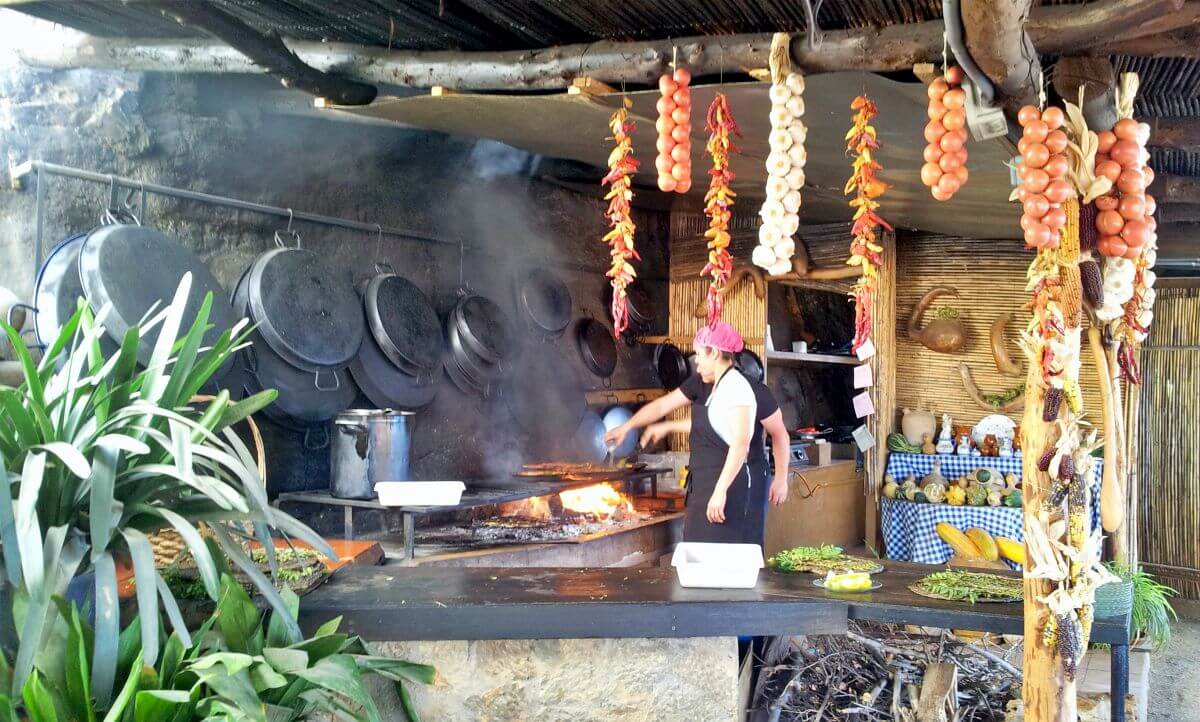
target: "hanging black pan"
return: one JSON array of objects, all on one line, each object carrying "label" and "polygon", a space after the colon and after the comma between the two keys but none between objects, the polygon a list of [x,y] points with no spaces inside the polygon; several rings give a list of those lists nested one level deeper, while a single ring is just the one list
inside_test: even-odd
[{"label": "hanging black pan", "polygon": [[656,371],[663,388],[670,390],[678,388],[689,375],[689,370],[687,362],[682,352],[672,344],[660,343],[655,347],[654,362]]},{"label": "hanging black pan", "polygon": [[[94,310],[112,305],[105,324],[110,339],[119,344],[128,330],[136,325],[151,309],[160,309],[172,301],[184,274],[190,274],[193,281],[184,307],[184,333],[209,292],[213,294],[210,318],[211,327],[203,339],[208,346],[237,322],[223,290],[205,263],[175,240],[161,233],[136,225],[114,224],[98,228],[89,233],[79,251],[79,275],[86,297]],[[153,330],[139,345],[138,360],[143,366],[149,364],[158,332]],[[228,362],[217,374],[217,378],[226,373],[232,364]]]},{"label": "hanging black pan", "polygon": [[747,379],[753,382],[762,383],[765,378],[765,370],[759,356],[754,352],[748,349],[744,349],[736,355],[736,363],[739,369]]},{"label": "hanging black pan", "polygon": [[543,268],[533,268],[524,278],[519,285],[518,302],[536,332],[543,336],[552,338],[560,336],[570,323],[572,308],[572,299],[569,289],[561,280]]},{"label": "hanging black pan", "polygon": [[494,301],[479,295],[466,295],[461,298],[451,312],[460,338],[465,346],[487,363],[499,363],[512,353],[514,336],[511,323],[507,315]]},{"label": "hanging black pan", "polygon": [[595,375],[606,380],[610,378],[614,372],[617,364],[617,351],[616,344],[611,332],[601,322],[591,318],[585,318],[580,321],[577,327],[576,338],[580,355],[586,368]]},{"label": "hanging black pan", "polygon": [[262,338],[282,358],[295,367],[312,372],[346,367],[357,353],[365,332],[362,302],[346,274],[312,251],[298,248],[276,248],[262,255],[254,262],[246,279],[248,308]]},{"label": "hanging black pan", "polygon": [[379,408],[406,411],[415,411],[426,406],[433,401],[437,392],[436,376],[428,375],[421,377],[411,375],[399,369],[380,349],[372,335],[368,334],[364,339],[358,354],[349,366],[349,371],[355,382],[369,401]]},{"label": "hanging black pan", "polygon": [[485,390],[491,382],[499,378],[502,374],[502,368],[500,364],[490,362],[478,356],[465,342],[456,323],[447,324],[446,334],[451,356],[457,361],[458,369],[480,389]]},{"label": "hanging black pan", "polygon": [[440,321],[436,312],[424,293],[410,281],[392,273],[380,273],[369,280],[363,292],[363,302],[369,334],[385,357],[398,368],[412,376],[431,377],[440,371],[445,345]]}]

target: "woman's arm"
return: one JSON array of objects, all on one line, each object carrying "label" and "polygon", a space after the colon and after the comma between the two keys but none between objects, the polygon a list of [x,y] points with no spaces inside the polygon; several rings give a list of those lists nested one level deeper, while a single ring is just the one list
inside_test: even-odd
[{"label": "woman's arm", "polygon": [[690,401],[678,388],[671,392],[645,405],[633,415],[630,420],[608,432],[605,436],[605,443],[612,446],[620,446],[630,431],[646,426],[662,418],[671,412],[688,405]]},{"label": "woman's arm", "polygon": [[786,501],[788,493],[788,469],[790,453],[790,437],[783,419],[782,412],[777,410],[774,414],[763,420],[762,425],[770,437],[774,466],[774,478],[769,488],[769,499],[771,503],[778,506]]},{"label": "woman's arm", "polygon": [[726,460],[707,508],[707,519],[713,523],[723,523],[725,519],[725,510],[726,492],[737,478],[747,459],[753,426],[753,407],[747,406],[733,407],[729,412],[733,418],[733,437],[730,441]]},{"label": "woman's arm", "polygon": [[674,433],[689,433],[691,428],[691,418],[653,423],[647,427],[640,440],[640,444],[643,448],[648,447],[664,438],[669,434]]}]

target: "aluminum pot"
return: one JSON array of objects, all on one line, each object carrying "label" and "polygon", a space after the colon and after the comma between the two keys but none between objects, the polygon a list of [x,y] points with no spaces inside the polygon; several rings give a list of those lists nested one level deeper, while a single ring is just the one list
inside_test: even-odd
[{"label": "aluminum pot", "polygon": [[333,497],[348,499],[375,499],[374,484],[381,481],[409,481],[411,430],[411,412],[367,409],[353,409],[339,413],[334,422],[334,432],[331,444],[331,471],[330,492]]}]

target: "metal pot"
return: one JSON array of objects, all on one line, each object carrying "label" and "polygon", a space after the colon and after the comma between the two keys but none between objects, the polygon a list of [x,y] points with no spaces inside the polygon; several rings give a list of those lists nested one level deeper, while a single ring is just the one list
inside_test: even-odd
[{"label": "metal pot", "polygon": [[331,446],[331,469],[330,492],[333,497],[349,499],[375,499],[374,484],[383,481],[409,481],[409,472],[411,433],[410,412],[355,409],[339,413],[334,422],[335,431]]}]

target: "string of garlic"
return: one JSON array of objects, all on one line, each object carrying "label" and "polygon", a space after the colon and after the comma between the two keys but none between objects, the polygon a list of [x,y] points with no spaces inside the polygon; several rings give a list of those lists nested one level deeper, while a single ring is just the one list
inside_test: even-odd
[{"label": "string of garlic", "polygon": [[795,72],[786,74],[783,82],[773,83],[770,90],[771,108],[770,115],[771,131],[769,137],[770,152],[766,164],[767,173],[766,198],[760,210],[759,244],[753,252],[752,261],[773,275],[785,274],[791,270],[795,245],[794,236],[798,230],[802,188],[805,181],[804,167],[807,159],[805,145],[807,130],[802,118],[805,111],[803,95],[805,84],[803,76]]}]

